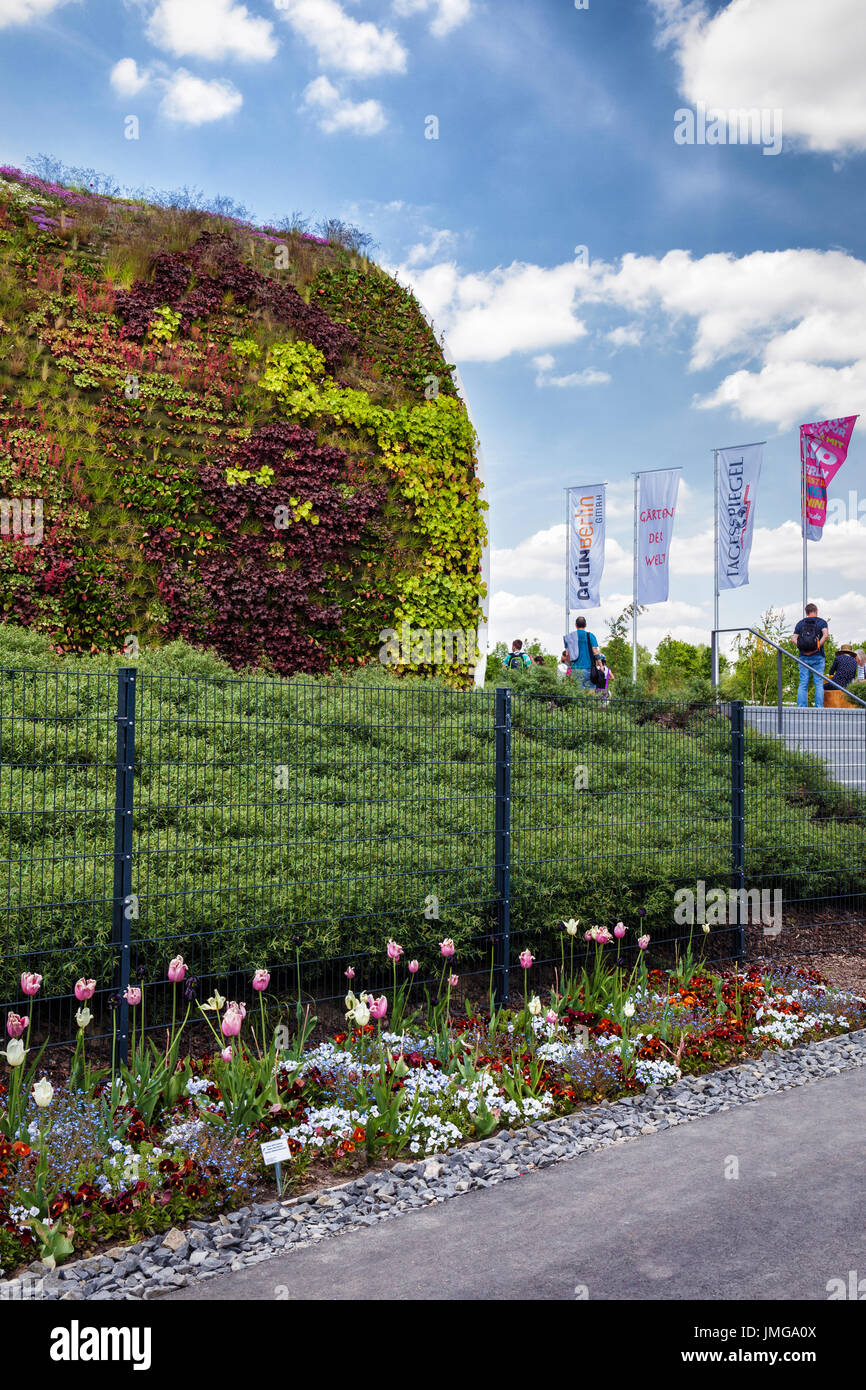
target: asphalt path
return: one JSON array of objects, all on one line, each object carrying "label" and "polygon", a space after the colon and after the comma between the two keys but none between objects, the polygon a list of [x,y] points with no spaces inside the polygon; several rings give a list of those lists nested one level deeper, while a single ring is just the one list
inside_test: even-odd
[{"label": "asphalt path", "polygon": [[175,1291],[161,1301],[218,1300],[732,1300],[828,1300],[830,1280],[866,1279],[866,1068],[829,1077],[657,1133],[594,1152],[359,1229]]}]

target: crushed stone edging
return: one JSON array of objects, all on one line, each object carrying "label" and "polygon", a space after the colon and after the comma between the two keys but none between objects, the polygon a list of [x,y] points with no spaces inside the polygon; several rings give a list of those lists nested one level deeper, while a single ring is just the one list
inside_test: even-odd
[{"label": "crushed stone edging", "polygon": [[[754,1104],[765,1096],[866,1065],[866,1028],[786,1049],[766,1049],[761,1057],[698,1076],[687,1076],[661,1090],[653,1085],[640,1095],[584,1107],[566,1116],[538,1122],[412,1162],[401,1162],[308,1194],[251,1205],[208,1221],[196,1220],[132,1245],[118,1245],[90,1259],[73,1261],[47,1273],[39,1261],[29,1267],[29,1278],[41,1277],[39,1297],[51,1300],[146,1300],[338,1235],[537,1170],[739,1105]],[[21,1278],[0,1282],[1,1298],[29,1297]]]}]

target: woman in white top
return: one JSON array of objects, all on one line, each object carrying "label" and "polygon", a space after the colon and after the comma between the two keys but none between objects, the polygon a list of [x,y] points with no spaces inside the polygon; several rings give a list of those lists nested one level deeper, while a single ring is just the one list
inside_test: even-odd
[{"label": "woman in white top", "polygon": [[862,649],[858,649],[855,653],[857,664],[857,671],[855,679],[859,681],[866,681],[866,652]]}]

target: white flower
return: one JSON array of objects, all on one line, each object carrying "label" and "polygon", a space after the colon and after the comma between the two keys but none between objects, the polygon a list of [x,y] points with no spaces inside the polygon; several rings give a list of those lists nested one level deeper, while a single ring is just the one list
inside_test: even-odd
[{"label": "white flower", "polygon": [[6,1058],[7,1062],[10,1067],[15,1067],[22,1064],[26,1055],[26,1050],[23,1043],[20,1039],[11,1039],[4,1054]]},{"label": "white flower", "polygon": [[576,935],[579,927],[579,919],[572,919],[564,923],[566,932],[572,937]]},{"label": "white flower", "polygon": [[629,999],[625,1003],[623,1007],[623,1013],[626,1018],[630,1018],[634,1016],[635,1010],[635,1006],[633,1000]]},{"label": "white flower", "polygon": [[357,1026],[363,1028],[369,1023],[370,1015],[369,1009],[365,1003],[359,1001],[355,1006],[352,1015]]},{"label": "white flower", "polygon": [[529,1002],[528,1007],[529,1012],[532,1016],[536,1017],[540,1015],[542,1011],[542,1005],[539,996],[533,996]]},{"label": "white flower", "polygon": [[92,1020],[93,1015],[86,1004],[76,1012],[76,1021],[78,1028],[82,1030],[87,1027]]},{"label": "white flower", "polygon": [[206,1004],[201,1006],[204,1011],[208,1010],[218,1012],[222,1009],[226,1002],[225,998],[215,991],[214,995],[207,1000]]},{"label": "white flower", "polygon": [[36,1104],[39,1108],[45,1108],[50,1105],[54,1094],[54,1089],[50,1081],[45,1076],[33,1085],[32,1090],[33,1097]]}]

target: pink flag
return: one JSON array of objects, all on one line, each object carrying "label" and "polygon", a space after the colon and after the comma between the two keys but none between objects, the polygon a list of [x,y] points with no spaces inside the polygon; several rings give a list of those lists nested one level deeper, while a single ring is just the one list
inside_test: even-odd
[{"label": "pink flag", "polygon": [[850,440],[858,415],[801,425],[800,430],[801,454],[801,511],[805,510],[803,521],[805,538],[820,541],[826,517],[826,502],[827,486],[846,459]]}]

